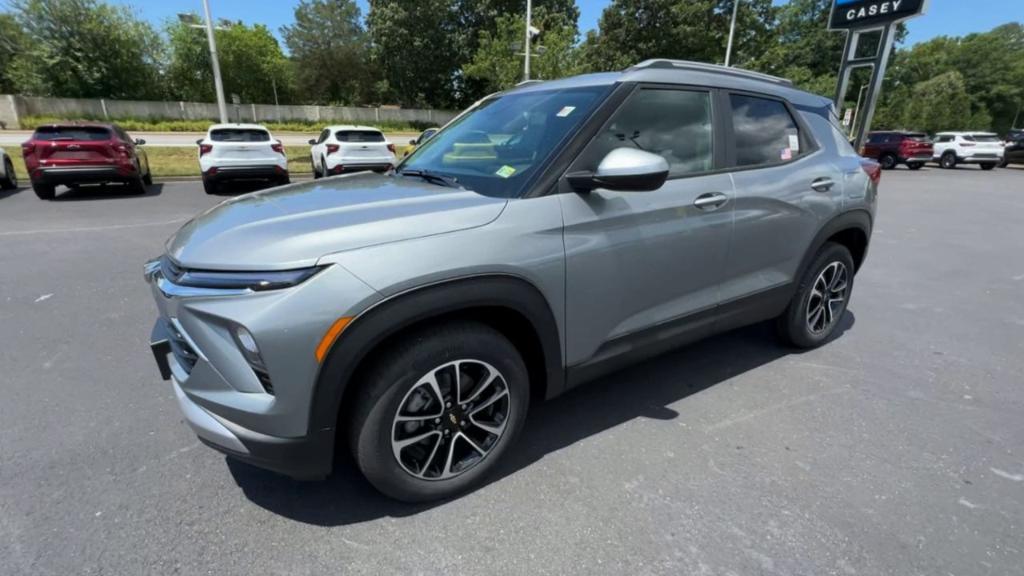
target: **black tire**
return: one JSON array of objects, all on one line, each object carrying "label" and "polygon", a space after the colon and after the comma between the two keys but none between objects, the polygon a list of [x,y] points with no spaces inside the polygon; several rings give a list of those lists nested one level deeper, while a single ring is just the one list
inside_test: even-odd
[{"label": "black tire", "polygon": [[38,183],[33,183],[32,186],[35,193],[40,200],[53,200],[55,197],[55,186]]},{"label": "black tire", "polygon": [[325,157],[321,157],[321,164],[322,170],[321,177],[326,177],[330,175],[327,170],[326,161]]},{"label": "black tire", "polygon": [[[461,321],[417,330],[403,336],[378,354],[358,380],[362,383],[350,419],[349,442],[356,464],[368,480],[382,493],[406,502],[421,502],[449,498],[477,487],[514,442],[523,426],[529,403],[529,385],[527,369],[517,349],[499,332],[483,324]],[[465,359],[460,370],[462,386],[471,385],[467,390],[476,390],[477,383],[487,381],[486,376],[469,377],[475,367],[496,370],[502,378],[491,381],[494,388],[479,388],[480,395],[500,398],[488,407],[487,400],[480,400],[476,410],[491,409],[503,403],[506,410],[501,433],[492,438],[474,425],[473,395],[464,389],[461,407],[452,396],[451,379],[443,377],[456,373],[448,363]],[[433,446],[415,445],[397,451],[404,458],[410,454],[425,462],[419,468],[420,474],[429,475],[455,470],[451,478],[420,478],[406,468],[415,464],[400,462],[392,443],[396,431],[416,437],[424,432],[429,437],[422,441]],[[437,420],[430,414],[412,424],[397,424],[399,408],[405,409],[418,399],[427,412],[439,411]],[[454,403],[451,407],[434,405],[437,394],[424,392],[424,377],[432,373],[439,374],[436,378],[445,400]],[[478,458],[465,439],[483,433],[487,438],[474,440],[488,450]],[[467,460],[443,457],[449,453],[471,460],[462,470],[457,468]],[[501,385],[508,394],[502,398]]]},{"label": "black tire", "polygon": [[957,160],[956,156],[954,152],[945,152],[940,159],[940,166],[945,169],[955,169],[957,165]]},{"label": "black tire", "polygon": [[1009,159],[1004,157],[1004,159],[999,163],[998,167],[1002,168],[1006,168],[1009,164]]},{"label": "black tire", "polygon": [[981,169],[987,171],[992,170],[997,167],[997,164],[993,163],[986,163],[980,165]]},{"label": "black tire", "polygon": [[14,167],[10,159],[4,159],[5,177],[0,179],[0,190],[15,190],[18,186],[18,182]]},{"label": "black tire", "polygon": [[278,186],[282,186],[287,185],[291,183],[290,178],[290,176],[286,175],[277,180],[276,183]]},{"label": "black tire", "polygon": [[314,180],[317,179],[321,178],[322,176],[315,163],[312,156],[310,158],[313,175]]},{"label": "black tire", "polygon": [[147,169],[144,175],[142,180],[145,185],[149,186],[153,185],[153,179],[151,169],[147,163]]},{"label": "black tire", "polygon": [[146,186],[144,182],[144,178],[140,176],[126,182],[126,187],[129,194],[138,195],[145,194],[146,190]]},{"label": "black tire", "polygon": [[924,163],[922,162],[909,162],[908,161],[907,166],[910,170],[919,170],[923,167]]},{"label": "black tire", "polygon": [[219,185],[214,181],[204,177],[202,180],[204,190],[206,194],[210,195],[217,194],[219,190]]},{"label": "black tire", "polygon": [[[844,246],[836,243],[828,242],[820,249],[801,279],[798,289],[786,310],[778,320],[779,333],[786,342],[794,346],[805,349],[818,347],[827,341],[839,325],[846,310],[854,286],[854,262],[849,250]],[[828,294],[834,296],[827,272],[832,266],[841,266],[845,271],[845,285],[842,291],[842,301],[832,306],[818,306],[815,304],[824,304],[823,299],[816,296],[822,287],[818,282],[823,280]],[[823,315],[820,330],[816,330],[817,322],[812,322],[812,311],[816,309],[820,309]]]},{"label": "black tire", "polygon": [[892,154],[887,153],[880,156],[879,163],[883,169],[888,170],[894,169],[897,165],[898,162],[896,156]]}]

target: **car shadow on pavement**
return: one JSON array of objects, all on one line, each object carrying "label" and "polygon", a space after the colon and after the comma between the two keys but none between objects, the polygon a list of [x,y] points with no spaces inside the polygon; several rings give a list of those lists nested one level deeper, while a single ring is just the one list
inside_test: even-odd
[{"label": "car shadow on pavement", "polygon": [[0,200],[8,198],[18,194],[28,189],[19,185],[13,189],[9,190],[0,190]]},{"label": "car shadow on pavement", "polygon": [[77,188],[58,188],[57,194],[54,198],[53,202],[70,202],[123,199],[128,198],[152,198],[160,196],[163,190],[164,184],[158,183],[146,186],[145,192],[141,194],[132,193],[126,185],[109,185],[81,186]]},{"label": "car shadow on pavement", "polygon": [[[485,484],[492,484],[531,465],[552,453],[639,417],[667,422],[683,417],[677,410],[686,406],[671,406],[691,395],[786,356],[803,351],[782,345],[774,333],[774,323],[766,322],[723,334],[623,370],[577,388],[551,401],[532,406],[523,433]],[[346,449],[341,449],[335,464],[335,472],[323,482],[301,482],[226,457],[229,471],[248,499],[269,511],[300,522],[322,526],[339,526],[364,522],[383,517],[405,517],[442,505],[445,501],[414,505],[398,502],[380,494],[356,470]],[[854,326],[855,316],[847,310],[832,341]]]}]

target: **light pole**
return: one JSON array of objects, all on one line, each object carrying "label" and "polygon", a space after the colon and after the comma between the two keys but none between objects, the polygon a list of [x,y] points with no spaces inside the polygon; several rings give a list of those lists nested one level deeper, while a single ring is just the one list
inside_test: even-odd
[{"label": "light pole", "polygon": [[725,58],[725,66],[729,68],[731,61],[731,56],[738,9],[740,0],[734,0],[730,27],[727,46],[727,50]]},{"label": "light pole", "polygon": [[[180,21],[193,28],[205,28],[207,35],[214,79],[218,107],[221,123],[228,123],[228,116],[218,58],[214,33],[214,27],[208,0],[203,0],[203,4],[205,16],[205,23],[199,24],[194,14],[179,14],[178,16]],[[220,26],[216,29],[223,29]]]},{"label": "light pole", "polygon": [[532,32],[531,27],[532,0],[527,0],[526,7],[526,24],[524,58],[524,81],[530,80],[530,70],[531,48]]}]

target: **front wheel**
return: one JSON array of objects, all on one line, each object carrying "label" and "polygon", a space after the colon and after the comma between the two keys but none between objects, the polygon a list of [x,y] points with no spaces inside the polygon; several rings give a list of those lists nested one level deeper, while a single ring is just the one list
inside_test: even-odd
[{"label": "front wheel", "polygon": [[420,329],[403,337],[378,354],[371,366],[358,381],[362,383],[350,422],[349,441],[357,466],[378,491],[405,502],[422,502],[452,497],[478,486],[500,460],[522,429],[529,403],[528,371],[517,349],[500,332],[476,322],[458,322]]},{"label": "front wheel", "polygon": [[949,152],[943,154],[940,160],[940,166],[945,169],[952,169],[956,168],[957,163],[957,159],[955,153]]},{"label": "front wheel", "polygon": [[916,170],[914,171],[921,169],[923,166],[923,162],[909,162],[908,164],[907,162],[907,167],[911,170]]},{"label": "front wheel", "polygon": [[1005,168],[1009,166],[1009,162],[1008,158],[1003,157],[1005,158],[1000,162],[998,166],[1001,168]]},{"label": "front wheel", "polygon": [[987,171],[992,170],[997,167],[997,164],[993,163],[986,163],[980,165],[982,169]]},{"label": "front wheel", "polygon": [[879,159],[879,163],[883,169],[888,170],[894,169],[897,164],[897,159],[894,155],[890,154],[883,154]]},{"label": "front wheel", "polygon": [[840,244],[829,242],[821,248],[802,278],[798,289],[786,310],[779,319],[779,331],[784,340],[798,348],[815,348],[826,342],[836,329],[845,312],[852,292],[854,276],[854,262],[848,249]]}]

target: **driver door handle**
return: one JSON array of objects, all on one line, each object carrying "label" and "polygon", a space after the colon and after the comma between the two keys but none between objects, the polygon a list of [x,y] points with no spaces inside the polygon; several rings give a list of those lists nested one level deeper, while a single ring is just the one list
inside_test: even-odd
[{"label": "driver door handle", "polygon": [[728,196],[722,193],[716,192],[711,193],[706,193],[696,198],[694,204],[697,208],[706,211],[711,211],[716,210],[724,205],[728,200]]},{"label": "driver door handle", "polygon": [[818,178],[811,183],[811,187],[814,191],[823,193],[826,192],[831,191],[835,184],[831,178]]}]

